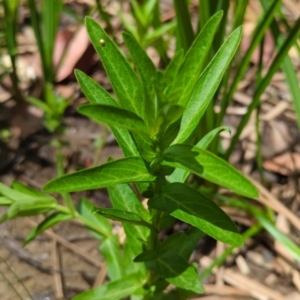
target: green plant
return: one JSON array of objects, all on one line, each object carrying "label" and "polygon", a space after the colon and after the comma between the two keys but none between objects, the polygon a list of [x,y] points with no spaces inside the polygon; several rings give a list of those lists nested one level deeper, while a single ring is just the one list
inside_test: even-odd
[{"label": "green plant", "polygon": [[70,104],[72,100],[67,100],[60,96],[56,95],[52,85],[48,83],[45,87],[44,96],[44,101],[30,96],[26,98],[27,102],[28,102],[37,107],[41,109],[44,113],[43,120],[43,124],[48,131],[52,132],[57,132],[63,129],[61,121],[64,114],[65,110]]},{"label": "green plant", "polygon": [[150,45],[154,46],[158,52],[162,60],[166,65],[168,62],[167,52],[168,44],[163,38],[163,35],[173,30],[176,25],[176,21],[171,21],[166,23],[162,23],[160,19],[160,12],[159,1],[157,0],[144,1],[130,0],[131,5],[132,9],[132,15],[134,19],[134,25],[125,17],[120,10],[119,15],[125,28],[139,43],[144,48]]},{"label": "green plant", "polygon": [[[52,180],[44,188],[44,192],[60,192],[66,206],[59,205],[53,196],[26,187],[16,181],[11,188],[0,184],[0,203],[9,207],[7,213],[1,217],[1,221],[21,216],[47,213],[46,219],[35,228],[26,239],[26,244],[46,229],[60,222],[76,218],[85,224],[101,241],[100,250],[106,260],[111,282],[77,296],[75,299],[119,299],[132,295],[137,299],[185,299],[191,295],[203,292],[203,287],[199,281],[197,271],[189,262],[189,258],[199,239],[205,234],[233,246],[242,246],[243,240],[232,220],[207,196],[185,183],[190,173],[194,173],[203,179],[203,185],[209,182],[225,187],[240,195],[251,198],[258,197],[258,192],[252,183],[230,165],[206,149],[224,127],[219,127],[205,133],[195,146],[193,134],[219,85],[241,39],[241,28],[237,28],[228,38],[201,74],[198,76],[214,39],[214,35],[222,18],[222,12],[218,12],[209,20],[184,56],[182,50],[177,54],[164,72],[157,70],[150,59],[132,35],[124,33],[123,38],[138,72],[135,72],[117,47],[98,24],[90,18],[86,18],[86,25],[91,40],[102,61],[116,95],[115,99],[85,74],[77,70],[76,77],[90,103],[79,107],[79,112],[98,122],[109,125],[126,157],[115,161],[110,159],[106,164],[62,176],[63,171],[61,157],[58,161],[59,178]],[[109,190],[112,208],[95,207],[86,199],[81,200],[78,212],[74,207],[69,192],[97,189],[105,187]],[[189,224],[190,230],[171,235],[163,241],[158,240],[160,231],[173,225],[176,219]],[[114,234],[108,218],[122,222],[126,235],[126,242],[122,246]],[[138,195],[149,198],[147,210],[141,203]],[[167,294],[163,292],[170,283],[177,288]],[[131,183],[136,186],[138,193],[134,192]]]},{"label": "green plant", "polygon": [[11,68],[8,72],[9,76],[10,75],[13,88],[14,97],[18,103],[22,102],[24,100],[19,85],[19,81],[17,69],[17,64],[16,59],[18,54],[16,37],[17,33],[17,14],[18,10],[19,0],[3,0],[2,3],[4,10],[4,16],[2,19],[0,24],[3,31],[3,36],[5,44],[1,46],[7,49],[8,54],[10,59]]},{"label": "green plant", "polygon": [[45,83],[53,83],[55,78],[55,68],[53,64],[53,57],[54,45],[60,18],[60,14],[64,3],[60,0],[45,0],[41,1],[40,12],[39,11],[37,4],[35,0],[28,0],[28,4],[30,11],[31,22],[34,32],[40,56],[42,65],[43,79]]},{"label": "green plant", "polygon": [[[256,234],[263,228],[290,251],[296,259],[300,260],[299,247],[277,229],[269,212],[248,203],[246,199],[257,196],[257,191],[248,180],[215,154],[228,158],[233,150],[251,112],[259,106],[259,98],[282,63],[295,99],[295,107],[298,112],[296,76],[287,55],[299,34],[299,19],[291,29],[285,40],[273,16],[279,15],[280,1],[261,0],[265,11],[257,25],[249,48],[243,57],[232,60],[237,50],[241,34],[238,26],[242,24],[248,1],[199,1],[199,21],[197,33],[192,30],[187,1],[174,0],[177,22],[177,52],[164,71],[156,69],[141,47],[149,44],[147,29],[151,24],[159,39],[156,45],[163,60],[167,63],[166,48],[162,43],[159,21],[158,1],[132,2],[137,29],[127,24],[127,29],[132,35],[124,33],[123,37],[137,72],[134,71],[114,44],[94,21],[87,19],[87,25],[90,36],[110,79],[117,99],[113,99],[105,90],[80,71],[76,71],[78,82],[91,104],[79,107],[79,111],[97,122],[109,124],[125,156],[124,160],[110,161],[104,165],[63,176],[62,157],[58,156],[58,178],[46,185],[45,190],[51,192],[60,192],[65,205],[59,205],[55,199],[45,193],[30,189],[17,182],[13,183],[12,189],[0,184],[0,204],[10,207],[0,221],[20,216],[47,213],[46,219],[28,235],[25,243],[29,242],[43,231],[57,223],[77,218],[101,240],[100,249],[107,263],[110,282],[98,288],[79,295],[75,299],[90,299],[94,297],[104,299],[118,299],[131,295],[136,299],[184,299],[203,290],[199,280],[204,278],[238,246],[246,239]],[[261,76],[262,65],[260,61],[254,97],[248,113],[242,120],[237,132],[228,150],[220,150],[218,136],[219,131],[230,129],[221,125],[227,108],[238,85],[246,71],[255,48],[260,47],[262,54],[264,35],[270,25],[278,46],[277,55],[266,76]],[[232,245],[215,262],[198,276],[193,266],[189,264],[189,257],[197,242],[205,234]],[[69,192],[101,188],[108,187],[113,208],[94,207],[86,198],[81,200],[78,211],[74,206]],[[220,203],[243,209],[256,218],[257,223],[240,236],[234,224],[210,198]],[[64,109],[63,101],[57,101],[62,105],[57,108],[52,88],[48,85],[49,101],[45,105],[39,100],[30,98],[31,102],[47,112],[53,109],[57,118],[49,119],[48,127],[53,130],[59,124],[61,113]],[[176,219],[191,224],[189,231],[173,234],[163,241],[159,240],[159,232],[173,225]],[[125,243],[121,245],[117,237],[112,232],[112,227],[107,218],[122,222],[126,233]],[[234,5],[234,17],[231,28],[232,33],[222,46],[223,41],[227,35],[225,29],[230,2]],[[221,185],[240,195],[239,199],[218,194],[215,185]],[[190,172],[202,178],[200,187],[192,188],[186,183]],[[217,116],[213,110],[213,105],[221,98],[221,111]],[[147,210],[142,206],[139,198],[140,194],[149,199]],[[170,283],[177,288],[167,294],[163,292]],[[236,75],[232,81],[229,75],[232,70],[231,66],[235,67]],[[98,11],[103,11],[98,0]],[[258,147],[260,142],[258,133]]]}]

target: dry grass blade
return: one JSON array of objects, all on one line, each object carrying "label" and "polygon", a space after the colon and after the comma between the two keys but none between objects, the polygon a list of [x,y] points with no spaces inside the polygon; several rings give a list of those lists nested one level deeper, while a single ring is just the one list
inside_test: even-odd
[{"label": "dry grass blade", "polygon": [[[54,276],[55,292],[56,299],[63,299],[66,297],[64,297],[62,281],[62,277],[60,272],[54,272],[53,275]],[[60,270],[60,264],[59,253],[57,250],[57,241],[53,239],[52,242],[52,251],[53,265],[56,270]]]},{"label": "dry grass blade", "polygon": [[263,204],[269,207],[275,211],[275,212],[280,213],[286,217],[299,231],[300,229],[300,219],[284,205],[274,196],[265,188],[258,182],[252,179],[251,179],[254,185],[258,188],[260,192],[260,196],[257,200]]},{"label": "dry grass blade", "polygon": [[269,288],[262,284],[246,276],[242,275],[230,270],[226,270],[224,273],[224,281],[238,288],[243,291],[249,292],[254,298],[259,300],[263,299],[278,300],[285,300],[284,296],[280,293],[273,290],[273,289]]}]

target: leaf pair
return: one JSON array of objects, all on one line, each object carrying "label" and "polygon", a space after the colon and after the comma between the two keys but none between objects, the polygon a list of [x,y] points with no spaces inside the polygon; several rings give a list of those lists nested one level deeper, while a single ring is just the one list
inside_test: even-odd
[{"label": "leaf pair", "polygon": [[194,268],[188,264],[188,260],[200,237],[204,234],[195,228],[191,228],[188,232],[184,233],[183,232],[174,234],[170,236],[158,246],[155,250],[145,251],[134,259],[137,262],[144,261],[146,264],[148,269],[156,273],[169,282],[175,285],[176,287],[191,291],[195,293],[202,293],[204,290],[198,279],[198,276]]},{"label": "leaf pair", "polygon": [[[166,150],[163,157],[163,164],[182,169],[194,173],[203,178],[212,182],[230,189],[239,194],[249,197],[258,197],[256,188],[246,178],[230,165],[226,162],[213,154],[203,149],[187,145],[173,145]],[[64,192],[79,191],[91,189],[101,188],[123,183],[138,182],[151,182],[155,180],[155,176],[151,175],[142,159],[138,157],[130,157],[107,163],[101,166],[88,169],[69,174],[49,182],[45,187],[44,190],[51,192],[57,191]]]}]

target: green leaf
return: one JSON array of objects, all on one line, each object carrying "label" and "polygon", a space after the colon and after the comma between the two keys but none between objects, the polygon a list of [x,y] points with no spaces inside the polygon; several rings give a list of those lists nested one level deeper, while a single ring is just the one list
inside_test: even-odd
[{"label": "green leaf", "polygon": [[224,131],[231,132],[231,130],[229,127],[225,126],[221,126],[212,130],[205,135],[195,146],[200,148],[203,149],[207,149],[207,148],[213,140],[220,132]]},{"label": "green leaf", "polygon": [[180,100],[178,104],[183,106],[187,105],[182,117],[180,128],[178,135],[173,143],[183,143],[188,139],[195,129],[209,104],[221,81],[226,69],[237,49],[241,39],[242,31],[240,27],[231,34],[227,40],[221,47],[217,53],[201,75],[191,95],[188,99],[188,104],[186,101]]},{"label": "green leaf", "polygon": [[167,89],[172,87],[174,81],[177,76],[183,60],[183,55],[184,53],[182,49],[177,52],[168,65],[164,73],[164,78],[165,84]]},{"label": "green leaf", "polygon": [[197,293],[203,293],[205,292],[204,288],[200,283],[198,275],[195,269],[191,266],[189,266],[184,272],[177,276],[172,278],[167,278],[167,281],[179,288]]},{"label": "green leaf", "polygon": [[242,240],[235,225],[229,217],[211,200],[199,192],[181,183],[171,183],[165,187],[161,195],[150,198],[148,205],[152,208],[160,210],[168,213],[180,220],[190,224],[201,230],[212,237],[223,242],[236,246],[242,246]]},{"label": "green leaf", "polygon": [[98,23],[91,18],[87,17],[85,18],[88,33],[95,49],[100,57],[109,78],[110,78],[111,84],[120,102],[124,108],[129,110],[144,118],[145,114],[145,98],[142,85],[137,76],[118,48],[109,38],[105,32]]},{"label": "green leaf", "polygon": [[[138,214],[140,214],[141,210],[143,211],[143,214],[147,213],[147,217],[144,220],[148,220],[149,216],[149,212],[144,208],[141,202],[135,193],[130,186],[131,185],[125,184],[120,184],[118,185],[109,187],[108,190],[112,204],[115,209],[126,211]],[[146,232],[142,232],[140,238],[144,237],[145,233]]]},{"label": "green leaf", "polygon": [[223,14],[222,12],[218,12],[209,20],[203,29],[200,33],[195,39],[193,43],[189,49],[185,57],[179,70],[178,74],[173,83],[173,93],[177,99],[179,98],[178,104],[185,107],[189,100],[192,92],[196,84],[203,69],[204,62],[213,42],[214,36],[219,24]]},{"label": "green leaf", "polygon": [[178,232],[173,234],[166,238],[166,239],[162,244],[160,247],[160,251],[168,251],[168,250],[173,252],[173,251],[184,258],[184,259],[188,261],[198,242],[200,238],[204,237],[204,233],[200,230],[194,227],[193,227],[188,230],[189,231],[183,232]]},{"label": "green leaf", "polygon": [[21,192],[15,190],[11,188],[0,182],[0,194],[1,194],[14,201],[21,201],[28,198],[28,195]]},{"label": "green leaf", "polygon": [[139,157],[128,157],[92,168],[83,170],[66,175],[51,181],[45,185],[44,190],[50,192],[72,192],[85,190],[96,189],[123,183],[136,182],[143,182],[154,181],[155,177],[148,172],[143,160]]},{"label": "green leaf", "polygon": [[168,252],[161,254],[158,258],[146,262],[147,268],[152,271],[158,274],[169,282],[181,288],[187,289],[195,292],[200,293],[204,291],[202,286],[199,281],[198,276],[194,268],[188,265],[188,262],[181,256],[177,254],[170,256]]},{"label": "green leaf", "polygon": [[[137,255],[143,251],[143,245],[147,239],[149,235],[150,231],[147,227],[141,226],[135,226],[125,223],[123,225],[126,236],[124,247],[124,265],[126,273],[138,272],[146,276],[147,272],[145,264],[141,263],[134,263],[133,260]],[[112,186],[108,188],[109,195],[114,208],[122,210],[126,210],[138,214],[142,210],[144,214],[149,214],[147,210],[143,206],[137,196],[132,189],[128,184],[119,184],[121,185]],[[146,216],[147,221],[148,216]]]},{"label": "green leaf", "polygon": [[61,212],[55,212],[49,216],[35,227],[35,229],[34,227],[28,235],[27,235],[23,244],[24,246],[34,239],[40,234],[49,228],[50,228],[59,223],[69,220],[70,220],[74,217],[72,215],[63,213]]},{"label": "green leaf", "polygon": [[165,229],[171,227],[175,224],[176,220],[177,219],[173,217],[166,213],[163,213],[159,219],[159,221],[157,225],[156,225],[159,230]]},{"label": "green leaf", "polygon": [[160,244],[155,249],[146,251],[144,250],[142,254],[135,258],[135,261],[145,261],[148,268],[161,276],[171,283],[179,287],[187,289],[198,293],[203,292],[203,288],[200,283],[197,274],[193,268],[189,267],[187,262],[199,239],[203,236],[204,233],[195,228],[192,228],[186,232],[181,232],[173,234],[167,238]]},{"label": "green leaf", "polygon": [[[47,69],[49,73],[44,75],[46,81],[51,82],[55,77],[55,73],[53,65],[53,57],[54,47],[56,35],[60,20],[60,14],[62,9],[63,3],[61,0],[55,0],[49,1],[43,1],[41,6],[42,8],[41,15],[42,25],[42,30],[43,48],[45,55],[45,62]],[[50,77],[50,73],[52,73]]]},{"label": "green leaf", "polygon": [[83,91],[88,100],[93,104],[100,104],[114,106],[118,106],[118,104],[112,97],[103,87],[98,84],[91,78],[81,71],[79,70],[75,70],[75,75],[78,82],[82,91]]},{"label": "green leaf", "polygon": [[192,26],[191,19],[191,15],[189,12],[189,5],[187,1],[173,1],[176,14],[177,24],[177,48],[180,47],[180,49],[183,49],[185,53],[187,52],[191,45],[194,39],[194,32]]},{"label": "green leaf", "polygon": [[300,248],[298,242],[297,244],[290,239],[286,234],[276,228],[276,227],[262,212],[257,209],[253,208],[251,208],[252,213],[255,217],[271,236],[286,248],[293,257],[299,262],[300,262]]},{"label": "green leaf", "polygon": [[144,283],[140,278],[140,273],[136,273],[125,276],[119,280],[108,283],[94,289],[89,290],[74,297],[73,300],[95,300],[99,299],[104,300],[115,300],[122,299],[126,297],[131,295],[141,288]]},{"label": "green leaf", "polygon": [[[89,100],[91,104],[103,104],[113,106],[118,106],[118,103],[111,97],[109,93],[104,89],[96,83],[89,77],[80,71],[75,69],[75,74],[80,86],[88,100]],[[121,128],[111,127],[111,129],[115,137],[121,148],[126,156],[137,156],[138,152],[137,148],[129,132]]]},{"label": "green leaf", "polygon": [[139,152],[137,146],[134,141],[129,131],[120,128],[112,127],[111,128],[111,129],[117,141],[123,152],[126,157],[135,156],[139,156]]},{"label": "green leaf", "polygon": [[[118,237],[112,234],[112,226],[108,220],[104,217],[96,213],[95,213],[97,209],[91,202],[86,199],[81,199],[79,206],[79,210],[80,214],[84,217],[83,223],[90,229],[93,235],[97,238],[101,240],[100,249],[101,253],[104,257],[107,264],[108,273],[110,280],[116,280],[120,278],[124,275],[123,269],[123,265],[120,252],[120,246],[118,241]],[[86,220],[88,220],[92,225],[91,227]]]},{"label": "green leaf", "polygon": [[46,213],[47,212],[54,209],[55,208],[57,204],[55,199],[43,198],[27,198],[29,199],[24,199],[21,201],[17,201],[12,204],[9,208],[7,213],[7,217],[10,219],[20,216],[29,216]]},{"label": "green leaf", "polygon": [[83,114],[96,121],[105,123],[111,126],[114,126],[125,129],[135,132],[139,133],[148,137],[149,133],[147,128],[144,122],[141,118],[131,111],[116,107],[112,106],[105,105],[99,104],[86,104],[79,107],[78,110],[81,114]]},{"label": "green leaf", "polygon": [[[133,263],[133,258],[143,251],[143,245],[146,241],[149,235],[150,231],[147,227],[139,226],[133,226],[129,224],[123,223],[124,229],[126,234],[126,238],[124,246],[124,263],[128,269],[127,272],[132,272],[132,270],[139,271],[144,274],[146,271],[145,265],[141,264]],[[139,214],[142,209],[145,212],[142,214],[149,214],[147,210],[145,210],[142,204],[132,189],[128,184],[119,184],[121,185],[112,186],[108,188],[109,195],[112,203],[113,207],[117,209],[131,211],[131,212]]]},{"label": "green leaf", "polygon": [[108,220],[100,215],[96,214],[95,212],[96,208],[89,200],[85,199],[81,199],[79,205],[79,212],[84,218],[88,220],[95,226],[100,230],[96,231],[92,229],[94,228],[89,227],[89,229],[93,231],[93,234],[98,238],[102,240],[103,236],[99,236],[99,231],[104,233],[106,234],[104,235],[108,237],[112,235],[112,226]]},{"label": "green leaf", "polygon": [[116,209],[106,208],[97,208],[97,213],[109,219],[121,222],[128,223],[134,225],[146,226],[147,227],[152,228],[151,224],[150,224],[146,222],[136,213]]},{"label": "green leaf", "polygon": [[6,197],[0,197],[0,206],[8,206],[13,203],[14,203],[14,201]]},{"label": "green leaf", "polygon": [[12,188],[16,191],[18,191],[27,195],[34,197],[39,197],[37,198],[43,197],[47,197],[52,199],[54,198],[40,191],[29,187],[25,185],[20,182],[16,181],[15,180],[12,184]]},{"label": "green leaf", "polygon": [[[226,126],[221,126],[214,129],[205,135],[196,145],[196,147],[198,147],[202,149],[206,149],[210,144],[216,135],[222,131],[226,130],[226,131],[230,132],[230,128]],[[177,169],[169,176],[168,181],[171,182],[179,182],[184,183],[187,179],[189,176],[190,172],[185,170],[179,169]]]},{"label": "green leaf", "polygon": [[119,239],[117,235],[113,235],[107,238],[106,238],[101,242],[100,247],[100,251],[104,258],[106,262],[109,277],[112,281],[120,279],[124,277],[125,273],[123,259],[120,252],[121,248],[119,243]]},{"label": "green leaf", "polygon": [[145,138],[145,136],[141,136],[140,134],[134,133],[132,135],[139,152],[139,154],[145,161],[150,162],[155,158],[156,154],[154,150],[153,142],[149,138]]},{"label": "green leaf", "polygon": [[173,234],[169,236],[153,250],[145,250],[135,258],[135,261],[138,262],[146,261],[158,258],[163,254],[167,252],[169,256],[179,255],[186,261],[188,261],[191,254],[200,238],[204,236],[204,233],[198,229],[193,227],[186,232],[178,232]]},{"label": "green leaf", "polygon": [[147,268],[151,271],[152,271],[164,278],[169,278],[176,277],[186,270],[187,269],[189,265],[187,261],[182,257],[179,255],[175,253],[171,256],[170,256],[168,252],[165,252],[152,259],[146,261]]},{"label": "green leaf", "polygon": [[145,46],[149,45],[153,43],[159,39],[166,33],[176,27],[176,22],[172,21],[167,23],[161,25],[153,30],[149,31],[145,34],[144,41]]},{"label": "green leaf", "polygon": [[194,146],[186,145],[172,145],[164,152],[164,160],[163,164],[169,165],[178,168],[191,172],[207,180],[224,187],[228,188],[236,193],[247,197],[254,198],[258,197],[258,192],[255,186],[238,171],[225,161],[213,154],[203,149]]},{"label": "green leaf", "polygon": [[26,97],[26,101],[33,105],[33,106],[37,106],[35,107],[40,108],[43,112],[47,112],[47,113],[51,114],[51,110],[47,104],[43,101],[39,99],[32,97]]},{"label": "green leaf", "polygon": [[156,116],[156,105],[157,107],[155,96],[155,91],[153,87],[153,83],[156,76],[156,69],[152,61],[134,37],[127,33],[123,33],[123,38],[126,45],[130,53],[134,63],[137,68],[140,75],[145,92],[146,98],[145,107],[147,114],[145,115],[147,119],[152,126]]}]

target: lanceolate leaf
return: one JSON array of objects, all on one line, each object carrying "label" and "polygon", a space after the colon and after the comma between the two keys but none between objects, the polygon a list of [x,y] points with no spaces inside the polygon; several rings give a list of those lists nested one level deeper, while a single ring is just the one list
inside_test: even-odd
[{"label": "lanceolate leaf", "polygon": [[[143,245],[147,239],[149,235],[150,231],[147,227],[141,226],[135,226],[128,224],[124,223],[123,225],[126,235],[126,239],[124,245],[124,265],[126,265],[126,273],[136,272],[140,272],[142,274],[146,274],[146,268],[145,264],[141,263],[133,263],[134,256],[135,257],[143,251]],[[128,184],[122,184],[114,186],[108,188],[109,194],[113,207],[117,209],[125,210],[130,211],[134,213],[139,213],[140,210],[144,209],[140,201],[132,189]]]},{"label": "lanceolate leaf", "polygon": [[156,115],[155,90],[153,86],[154,80],[156,76],[156,69],[153,63],[146,53],[145,51],[135,39],[134,37],[129,34],[125,32],[123,36],[124,41],[130,53],[134,63],[137,68],[141,78],[144,88],[147,99],[145,103],[146,113],[145,115],[150,122],[150,124],[154,122]]},{"label": "lanceolate leaf", "polygon": [[179,288],[186,290],[191,291],[197,294],[199,293],[203,293],[205,292],[204,288],[201,284],[197,273],[195,269],[191,266],[189,266],[185,271],[176,277],[171,278],[167,278],[167,281]]},{"label": "lanceolate leaf", "polygon": [[196,293],[200,293],[204,291],[204,290],[198,278],[198,276],[194,268],[192,268],[184,258],[178,254],[170,255],[167,251],[155,259],[147,261],[146,264],[148,269],[158,274],[164,278],[169,282],[173,284],[178,287],[193,291]]},{"label": "lanceolate leaf", "polygon": [[173,183],[166,186],[161,195],[153,197],[149,200],[148,205],[153,208],[167,212],[173,216],[200,229],[202,231],[216,239],[234,246],[241,246],[242,242],[242,239],[235,225],[227,215],[211,200],[197,191],[181,183]]},{"label": "lanceolate leaf", "polygon": [[168,252],[168,256],[180,255],[184,260],[188,261],[191,254],[200,238],[203,237],[204,233],[198,229],[193,227],[186,232],[178,232],[171,235],[166,238],[163,242],[159,244],[157,248],[153,250],[145,250],[135,258],[135,262],[145,261],[155,259],[159,257],[164,253]]},{"label": "lanceolate leaf", "polygon": [[[98,230],[96,233],[91,227],[92,233],[99,239],[103,239],[105,235],[107,237],[108,237],[112,235],[112,226],[108,220],[100,215],[96,214],[96,207],[88,200],[84,198],[80,200],[79,207],[79,213],[85,218],[91,221],[91,222]],[[105,234],[103,235],[99,236],[99,231],[103,233]]]},{"label": "lanceolate leaf", "polygon": [[[145,264],[141,263],[134,263],[133,260],[135,257],[143,251],[143,245],[147,239],[149,235],[150,231],[147,227],[141,226],[135,226],[128,224],[124,223],[123,226],[126,234],[126,238],[124,246],[124,265],[126,265],[126,274],[130,273],[134,271],[138,271],[142,274],[146,274],[146,268]],[[134,213],[139,213],[140,210],[144,209],[140,201],[134,192],[128,184],[122,184],[114,186],[108,188],[109,194],[113,207],[117,209],[125,210],[130,211]]]},{"label": "lanceolate leaf", "polygon": [[[112,234],[112,226],[109,221],[104,217],[96,213],[96,207],[86,199],[82,199],[80,202],[79,209],[81,215],[87,220],[89,220],[94,228],[89,227],[93,235],[97,238],[101,240],[100,249],[101,253],[104,257],[107,264],[108,275],[111,280],[116,280],[120,278],[124,275],[124,268],[120,251],[120,246],[118,242],[118,237]],[[104,233],[99,235],[99,232]]]},{"label": "lanceolate leaf", "polygon": [[70,214],[67,214],[59,212],[55,212],[57,213],[54,213],[49,216],[43,221],[34,228],[31,231],[27,236],[25,239],[24,244],[25,245],[26,245],[40,234],[49,228],[50,228],[59,223],[69,220],[70,220],[74,217]]},{"label": "lanceolate leaf", "polygon": [[196,147],[198,147],[202,149],[206,149],[217,135],[221,132],[224,131],[231,132],[231,130],[229,127],[225,126],[220,126],[207,133],[196,145]]},{"label": "lanceolate leaf", "polygon": [[14,202],[24,201],[28,201],[32,198],[37,198],[37,200],[40,200],[45,199],[45,201],[54,201],[56,200],[52,197],[44,193],[26,187],[26,190],[22,184],[18,184],[14,183],[12,184],[18,188],[14,189],[13,189],[0,182],[0,195],[6,196],[8,198]]},{"label": "lanceolate leaf", "polygon": [[99,55],[110,80],[113,88],[120,102],[124,108],[136,113],[139,116],[143,118],[145,114],[145,99],[142,85],[136,74],[117,47],[110,39],[98,23],[89,17],[86,17],[86,24],[87,30],[94,47]]},{"label": "lanceolate leaf", "polygon": [[79,70],[75,70],[75,72],[76,78],[80,86],[80,87],[89,101],[93,104],[101,104],[113,106],[118,106],[118,104],[106,90],[98,84],[91,78],[81,71]]},{"label": "lanceolate leaf", "polygon": [[101,243],[99,248],[101,253],[104,257],[107,266],[109,278],[114,281],[115,280],[122,279],[125,274],[124,265],[122,257],[120,251],[120,247],[119,240],[117,235],[111,235],[111,236],[104,239]]},{"label": "lanceolate leaf", "polygon": [[236,193],[247,197],[254,198],[258,197],[258,192],[254,185],[232,166],[225,161],[213,154],[203,149],[194,146],[186,145],[172,145],[164,152],[164,164],[183,169],[196,174],[201,177],[218,185],[228,188]]},{"label": "lanceolate leaf", "polygon": [[[198,147],[202,149],[206,149],[210,144],[213,140],[216,135],[222,131],[224,131],[225,130],[230,132],[230,128],[225,126],[221,126],[219,127],[218,127],[206,134],[196,145],[196,147]],[[171,182],[179,182],[184,183],[187,179],[190,173],[190,172],[185,170],[179,169],[177,169],[169,176],[168,181]]]},{"label": "lanceolate leaf", "polygon": [[121,210],[108,208],[97,208],[97,213],[109,219],[122,222],[127,223],[134,225],[138,225],[142,226],[151,227],[151,224],[148,223],[143,220],[139,215],[139,214],[131,212]]},{"label": "lanceolate leaf", "polygon": [[7,206],[13,203],[14,203],[14,201],[6,197],[0,197],[0,206]]},{"label": "lanceolate leaf", "polygon": [[147,138],[149,135],[148,130],[144,122],[141,118],[131,111],[116,107],[112,106],[98,104],[94,105],[89,103],[88,105],[84,105],[78,108],[78,111],[83,114],[96,121],[105,123],[109,125],[118,127],[132,131],[137,132],[146,136]]},{"label": "lanceolate leaf", "polygon": [[196,83],[197,82],[203,67],[204,62],[207,54],[211,48],[215,33],[218,27],[220,21],[222,17],[223,13],[220,11],[211,18],[201,32],[196,38],[187,53],[180,68],[177,76],[173,84],[173,93],[176,97],[180,97],[178,104],[184,106],[187,104]]},{"label": "lanceolate leaf", "polygon": [[27,200],[14,202],[9,208],[7,214],[7,218],[11,219],[18,216],[29,216],[46,213],[47,212],[53,210],[56,206],[57,204],[55,199],[41,198],[28,198]]},{"label": "lanceolate leaf", "polygon": [[141,279],[140,273],[135,273],[123,277],[119,280],[108,283],[80,294],[73,298],[73,300],[94,300],[98,299],[105,300],[113,300],[122,299],[133,294],[135,292],[140,288],[141,288],[144,283]]},{"label": "lanceolate leaf", "polygon": [[84,170],[69,174],[53,180],[46,184],[44,190],[48,192],[73,192],[101,188],[123,183],[138,182],[143,182],[154,181],[155,177],[148,172],[143,160],[139,157],[129,157],[104,164],[100,166]]},{"label": "lanceolate leaf", "polygon": [[122,128],[111,127],[111,129],[117,141],[123,152],[126,157],[134,156],[138,156],[139,154],[138,148],[137,147],[129,131],[128,130],[120,129]]},{"label": "lanceolate leaf", "polygon": [[[88,100],[89,100],[91,104],[106,104],[112,106],[118,106],[118,103],[100,86],[96,83],[89,77],[80,71],[76,69],[75,74],[80,86]],[[138,156],[139,153],[135,144],[129,132],[121,128],[111,126],[111,129],[115,137],[121,148],[126,156]]]},{"label": "lanceolate leaf", "polygon": [[167,87],[171,87],[173,83],[175,78],[176,78],[180,67],[182,63],[184,53],[182,49],[181,50],[177,52],[168,65],[164,73],[164,78],[166,86]]},{"label": "lanceolate leaf", "polygon": [[240,27],[231,34],[226,42],[225,42],[201,75],[190,98],[188,99],[188,103],[181,100],[178,104],[183,106],[187,105],[182,117],[180,128],[178,135],[173,143],[182,143],[186,141],[193,132],[200,120],[209,104],[221,81],[226,69],[237,49],[240,42],[242,31]]},{"label": "lanceolate leaf", "polygon": [[29,187],[25,185],[20,182],[16,181],[15,180],[12,184],[12,188],[16,191],[20,192],[33,197],[43,197],[52,198],[52,197],[40,191]]}]

